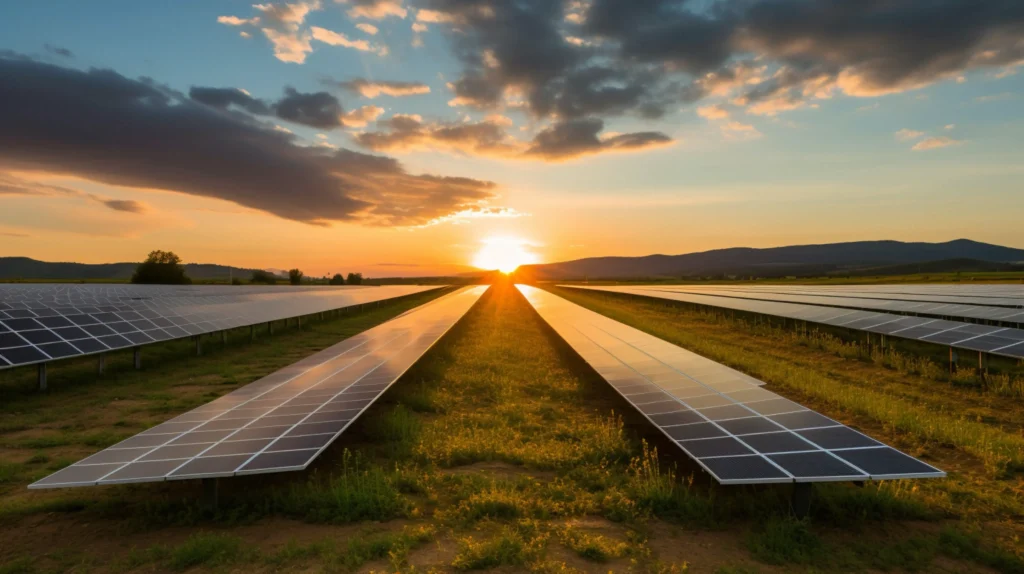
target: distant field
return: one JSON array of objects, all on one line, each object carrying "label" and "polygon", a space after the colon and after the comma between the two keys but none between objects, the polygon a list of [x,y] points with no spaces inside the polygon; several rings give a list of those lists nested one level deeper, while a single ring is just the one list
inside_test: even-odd
[{"label": "distant field", "polygon": [[132,434],[229,391],[437,295],[423,294],[368,311],[259,337],[206,345],[207,355],[193,358],[186,342],[146,347],[142,372],[131,370],[129,354],[112,361],[109,373],[96,378],[91,360],[52,368],[50,394],[35,393],[32,369],[0,374],[0,573],[39,572],[289,571],[388,572],[484,570],[554,572],[711,572],[718,573],[870,571],[1024,572],[1021,537],[1024,408],[1017,397],[892,369],[822,340],[802,342],[715,316],[612,296],[554,289],[571,300],[769,381],[770,388],[950,470],[949,480],[820,485],[808,521],[789,517],[787,486],[718,488],[575,356],[544,324],[514,288],[506,284],[494,286],[452,331],[306,472],[222,479],[220,508],[213,513],[198,505],[199,484],[190,482],[28,492],[27,483]]}]

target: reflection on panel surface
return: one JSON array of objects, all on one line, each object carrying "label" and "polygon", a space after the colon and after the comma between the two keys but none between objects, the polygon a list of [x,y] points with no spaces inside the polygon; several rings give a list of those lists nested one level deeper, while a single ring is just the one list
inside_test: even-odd
[{"label": "reflection on panel surface", "polygon": [[33,484],[29,488],[48,488],[216,477],[298,470],[305,468],[470,309],[488,287],[480,286],[462,288],[304,359],[211,402],[114,445]]},{"label": "reflection on panel surface", "polygon": [[402,285],[377,287],[363,286],[337,287],[314,286],[308,287],[108,285],[28,284],[0,285],[0,368],[35,363],[176,339],[375,302],[417,293],[439,287]]},{"label": "reflection on panel surface", "polygon": [[521,284],[519,288],[545,321],[622,396],[722,484],[789,482],[855,481],[877,479],[943,477],[946,473],[763,388],[760,381],[662,340],[574,304],[548,292]]}]

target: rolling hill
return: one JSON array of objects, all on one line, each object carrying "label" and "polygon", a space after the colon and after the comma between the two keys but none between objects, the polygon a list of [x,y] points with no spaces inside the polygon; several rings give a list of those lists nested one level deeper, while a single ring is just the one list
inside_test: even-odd
[{"label": "rolling hill", "polygon": [[653,255],[638,257],[596,257],[558,263],[523,266],[518,273],[537,279],[600,279],[686,277],[722,275],[773,277],[795,275],[810,276],[891,266],[900,266],[950,260],[967,260],[1002,263],[1024,263],[1024,250],[962,239],[941,243],[886,241],[870,241],[768,248],[732,248],[677,255]]},{"label": "rolling hill", "polygon": [[[62,280],[126,280],[130,278],[138,263],[129,262],[102,264],[88,264],[68,262],[46,262],[24,257],[0,257],[0,279],[6,280],[17,279]],[[187,275],[193,279],[201,280],[216,279],[226,279],[232,275],[244,279],[250,277],[254,270],[213,264],[192,264],[185,265]]]}]

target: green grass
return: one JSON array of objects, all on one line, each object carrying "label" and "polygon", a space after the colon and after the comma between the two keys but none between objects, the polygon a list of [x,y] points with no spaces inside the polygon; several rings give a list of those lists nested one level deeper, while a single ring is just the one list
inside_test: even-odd
[{"label": "green grass", "polygon": [[[427,571],[478,570],[684,572],[689,562],[703,571],[757,573],[756,562],[774,571],[929,571],[942,556],[964,572],[986,567],[1011,572],[1023,565],[1015,539],[1021,507],[1012,482],[983,471],[957,474],[950,481],[818,485],[809,520],[797,521],[790,516],[788,486],[718,487],[572,353],[509,285],[497,285],[416,365],[305,472],[222,479],[220,505],[215,512],[199,504],[199,484],[182,482],[29,493],[23,486],[48,467],[89,454],[116,435],[134,433],[401,311],[402,305],[384,306],[374,318],[355,314],[248,342],[210,345],[204,358],[180,356],[143,373],[115,369],[100,379],[68,368],[62,384],[43,396],[23,390],[17,378],[1,383],[18,404],[0,406],[0,448],[11,456],[7,482],[0,481],[0,539],[14,541],[0,547],[0,560],[40,571]],[[812,346],[790,345],[730,324],[704,322],[706,318],[605,300],[606,310],[652,326],[672,324],[664,339],[698,331],[695,342],[730,359],[752,355],[790,365],[779,377],[802,371],[836,385],[869,372],[878,391],[927,412],[946,399],[931,396],[914,375]],[[963,445],[941,445],[898,427],[877,425],[922,452],[977,458]],[[89,523],[90,529],[61,545],[62,555],[30,535],[43,523],[54,529]],[[772,380],[772,386],[835,417],[852,412],[846,394],[838,404]],[[93,550],[111,531],[136,550]],[[677,541],[700,539],[705,547],[694,557]],[[1000,430],[1012,419],[997,423],[969,421]],[[953,393],[979,393],[943,385]]]}]

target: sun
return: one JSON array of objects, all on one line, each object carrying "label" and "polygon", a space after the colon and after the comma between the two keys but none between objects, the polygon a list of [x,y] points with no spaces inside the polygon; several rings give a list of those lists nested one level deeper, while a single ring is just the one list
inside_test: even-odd
[{"label": "sun", "polygon": [[487,270],[498,270],[506,274],[512,273],[520,266],[538,262],[538,257],[528,249],[531,245],[529,241],[519,238],[507,237],[491,237],[483,240],[481,249],[477,253],[473,261],[473,266]]}]

